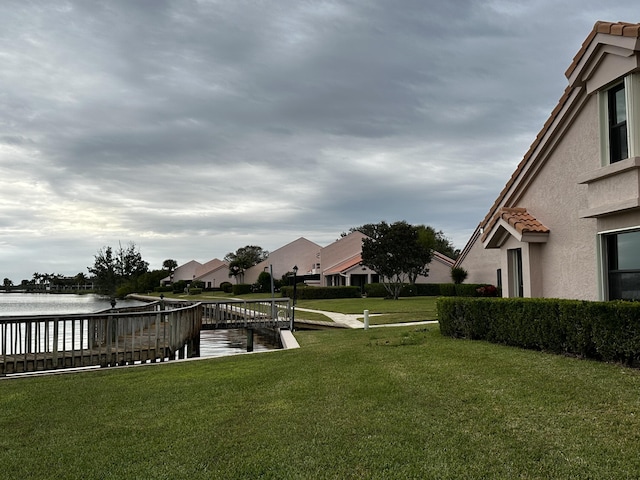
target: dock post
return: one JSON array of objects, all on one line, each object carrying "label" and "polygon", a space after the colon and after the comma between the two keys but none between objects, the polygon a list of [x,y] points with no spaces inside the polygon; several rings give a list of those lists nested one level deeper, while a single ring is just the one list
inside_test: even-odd
[{"label": "dock post", "polygon": [[253,352],[254,346],[254,333],[253,329],[249,328],[247,330],[247,352]]}]

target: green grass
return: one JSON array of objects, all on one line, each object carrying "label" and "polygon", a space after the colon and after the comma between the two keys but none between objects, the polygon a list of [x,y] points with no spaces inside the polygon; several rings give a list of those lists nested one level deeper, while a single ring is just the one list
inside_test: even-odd
[{"label": "green grass", "polygon": [[[376,325],[431,320],[437,319],[436,304],[437,297],[408,297],[397,300],[391,300],[380,298],[357,298],[313,300],[297,300],[297,307],[349,314],[363,314],[364,310],[368,309],[372,315],[370,319],[370,325]],[[195,300],[223,300],[227,298],[239,298],[248,300],[270,298],[270,294],[260,293],[243,295],[238,297],[222,292],[205,292],[199,295],[182,295],[176,294],[166,295],[172,298]],[[296,318],[309,320],[330,321],[332,320],[324,315],[296,310]]]},{"label": "green grass", "polygon": [[396,300],[390,300],[379,298],[328,299],[324,300],[299,300],[297,304],[300,307],[349,314],[361,314],[368,309],[370,313],[370,324],[374,325],[431,320],[437,319],[436,303],[437,297],[409,297]]},{"label": "green grass", "polygon": [[445,338],[432,326],[385,329],[296,332],[302,348],[297,350],[65,375],[0,381],[0,465],[5,479],[52,478],[115,479],[134,478],[270,478],[275,479],[432,478],[445,479],[472,478],[638,478],[640,474],[640,376],[638,371],[610,365],[489,344]]}]

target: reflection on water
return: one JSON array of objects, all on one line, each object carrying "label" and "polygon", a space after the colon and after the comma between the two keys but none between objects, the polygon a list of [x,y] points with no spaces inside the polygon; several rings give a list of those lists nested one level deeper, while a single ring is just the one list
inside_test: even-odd
[{"label": "reflection on water", "polygon": [[[201,331],[201,338],[200,349],[201,357],[214,357],[245,353],[247,350],[247,331],[244,329],[230,329],[228,330],[205,330]],[[273,337],[269,335],[264,335],[254,331],[254,352],[258,352],[279,349],[280,347]]]}]

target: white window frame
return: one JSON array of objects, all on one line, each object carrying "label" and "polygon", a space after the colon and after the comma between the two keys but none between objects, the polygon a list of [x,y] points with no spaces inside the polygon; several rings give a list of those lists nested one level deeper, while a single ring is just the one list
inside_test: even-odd
[{"label": "white window frame", "polygon": [[[626,125],[627,133],[628,158],[636,157],[640,155],[640,73],[632,73],[623,78],[625,93],[627,121]],[[601,150],[601,163],[603,167],[611,164],[610,159],[609,122],[608,103],[609,91],[619,85],[622,81],[618,80],[599,92],[599,107]]]},{"label": "white window frame", "polygon": [[635,226],[598,232],[597,239],[597,267],[599,296],[601,301],[610,301],[609,284],[609,263],[607,243],[607,236],[616,235],[640,231],[640,225]]}]

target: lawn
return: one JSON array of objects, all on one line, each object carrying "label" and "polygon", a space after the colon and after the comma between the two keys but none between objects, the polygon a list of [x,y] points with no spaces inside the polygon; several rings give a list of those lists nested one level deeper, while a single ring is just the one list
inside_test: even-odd
[{"label": "lawn", "polygon": [[118,479],[204,478],[338,479],[361,478],[638,478],[640,474],[640,376],[638,371],[600,363],[489,344],[442,337],[436,325],[367,330],[341,330],[296,332],[302,349],[149,366],[0,381],[0,462],[3,479],[51,478]]},{"label": "lawn", "polygon": [[436,303],[437,297],[407,297],[394,300],[379,298],[360,298],[313,300],[300,300],[296,303],[299,307],[350,314],[363,314],[364,310],[370,310],[370,325],[432,320],[437,319]]},{"label": "lawn", "polygon": [[[357,298],[314,300],[297,300],[297,307],[349,314],[359,314],[363,316],[363,312],[368,309],[371,315],[370,320],[370,325],[432,320],[437,319],[436,304],[437,297],[408,297],[397,300],[392,300],[381,298]],[[198,295],[171,294],[166,296],[174,298],[193,300],[222,300],[233,298],[252,300],[264,298],[270,298],[270,294],[261,293],[244,295],[235,297],[231,294],[227,294],[223,292],[205,292]],[[331,321],[331,319],[321,314],[296,310],[296,319]]]}]

